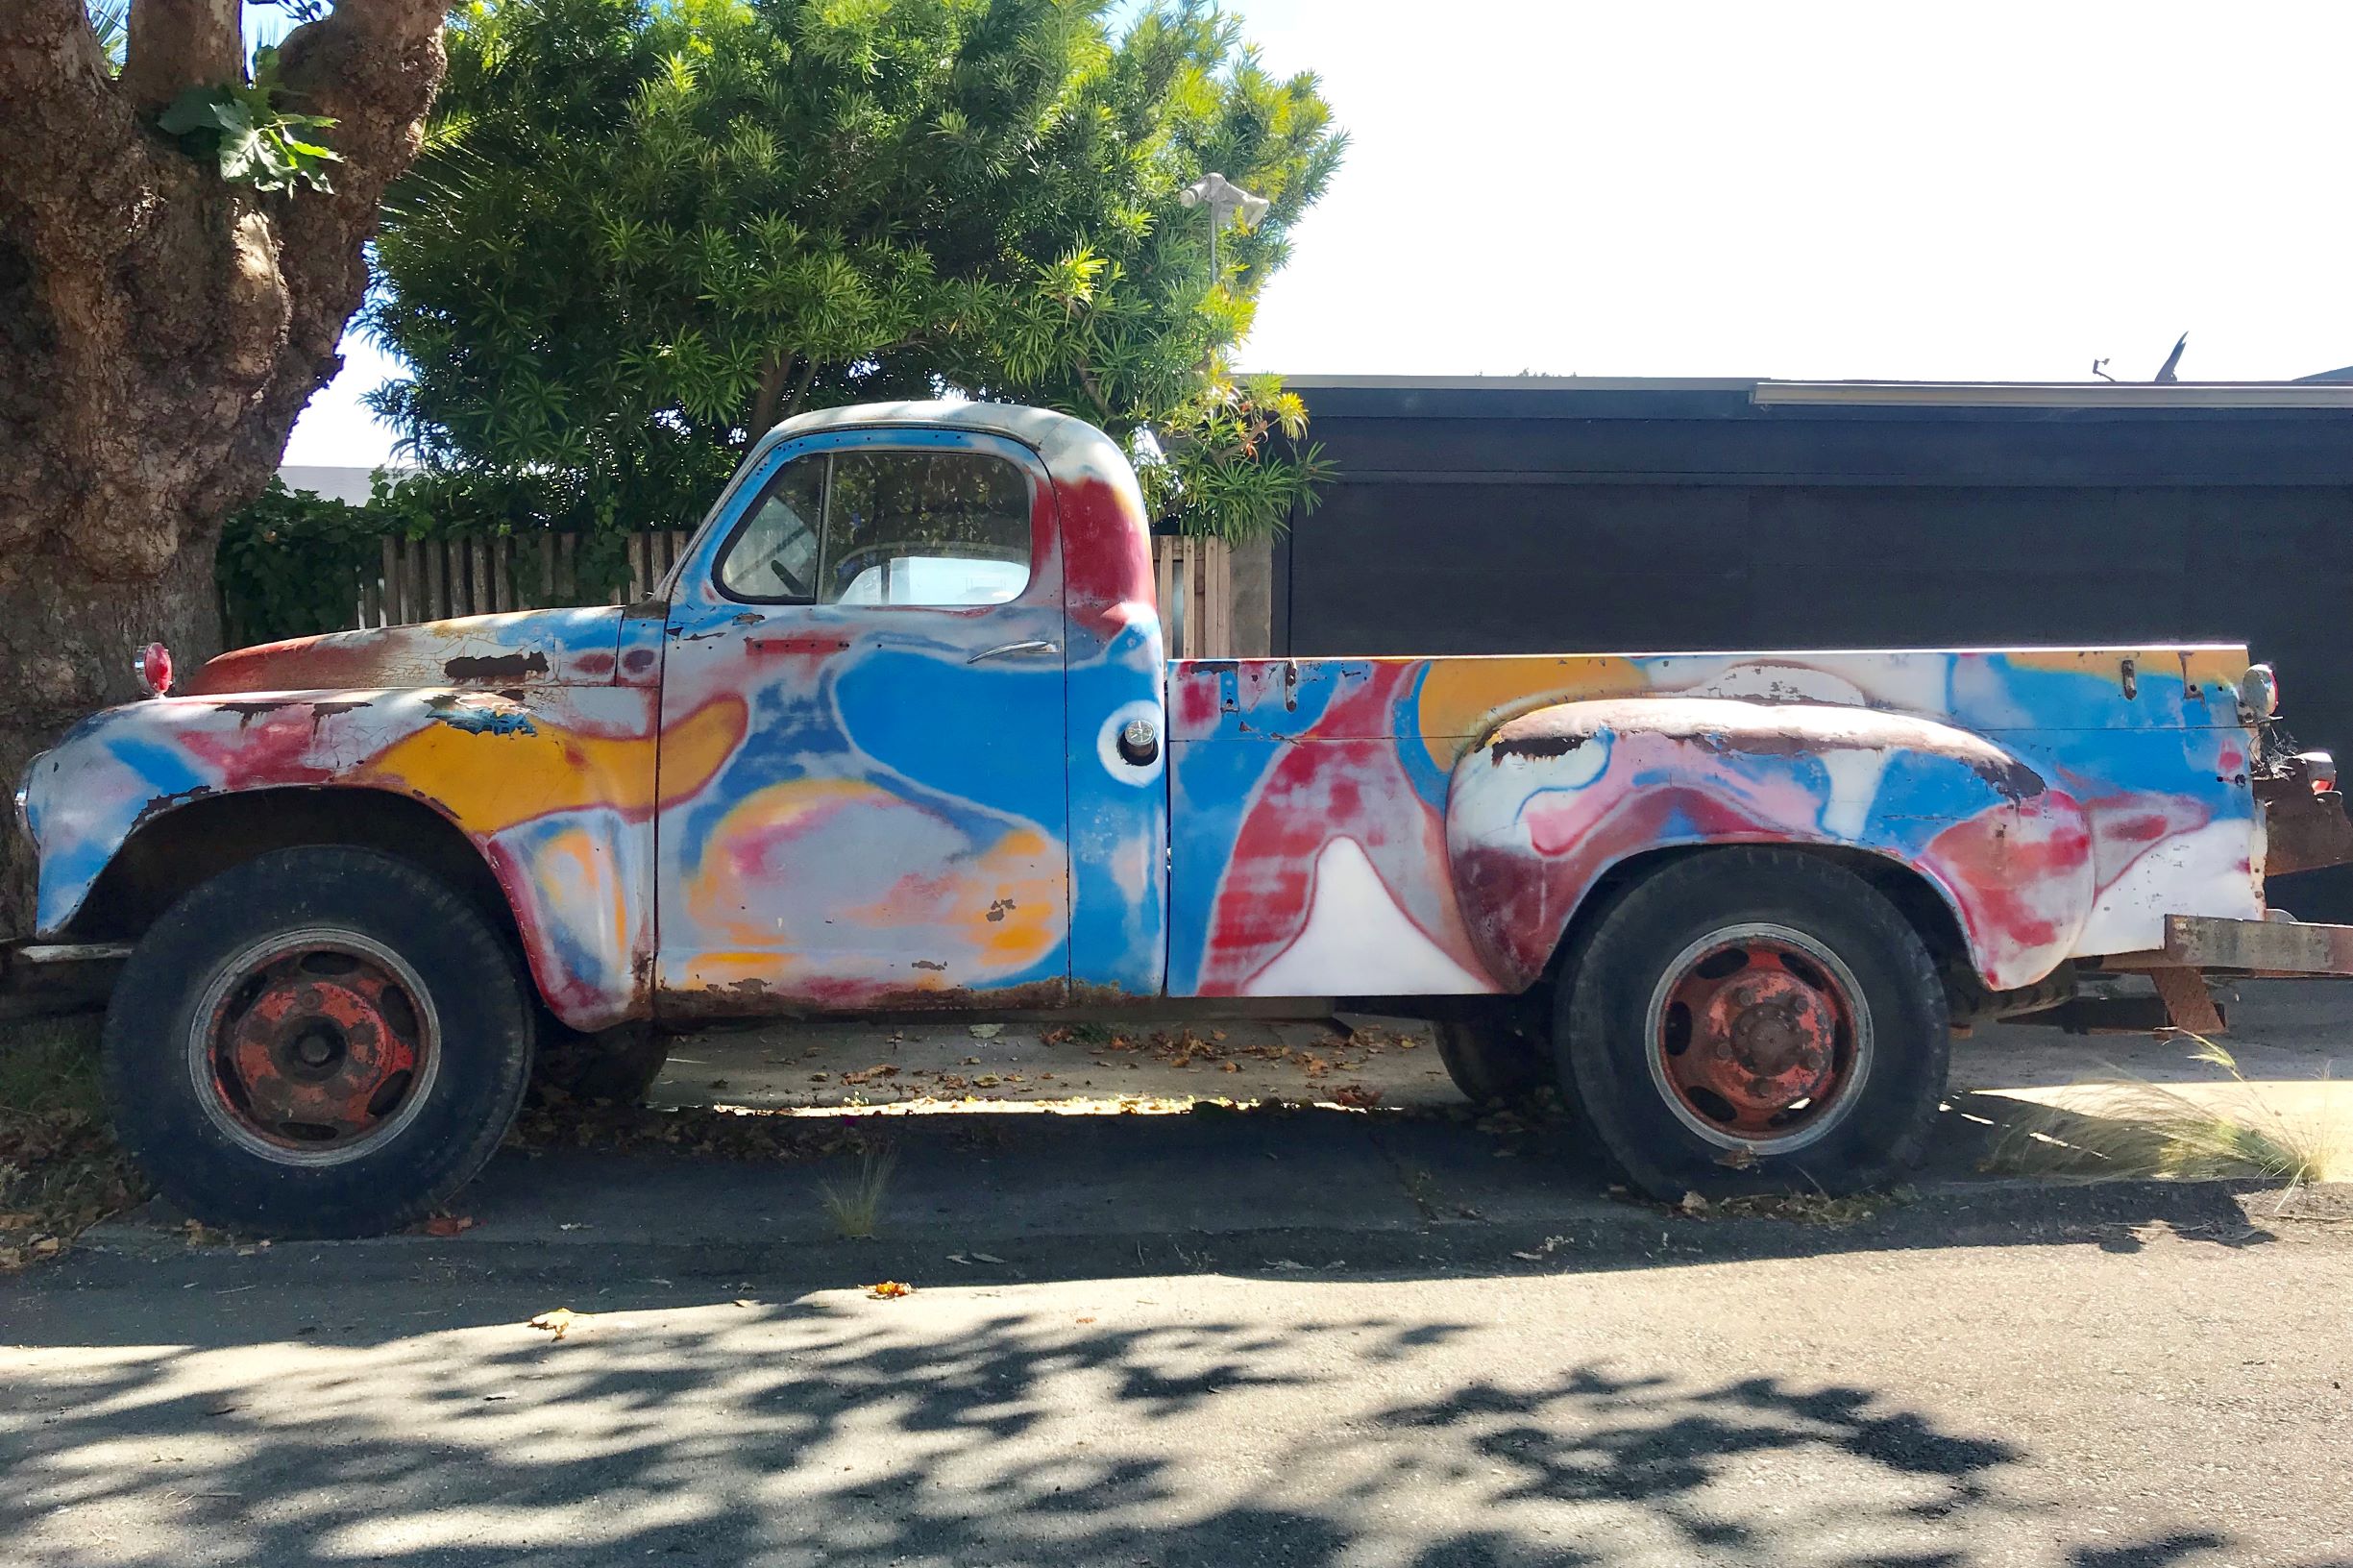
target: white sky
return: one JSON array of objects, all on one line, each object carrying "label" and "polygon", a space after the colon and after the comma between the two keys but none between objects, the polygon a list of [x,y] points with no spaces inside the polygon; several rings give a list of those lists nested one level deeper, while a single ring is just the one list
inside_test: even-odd
[{"label": "white sky", "polygon": [[[2353,362],[2353,208],[2345,200],[2345,61],[2353,57],[2353,5],[2033,0],[1719,3],[1675,0],[1230,0],[1275,71],[1314,68],[1354,145],[1328,195],[1294,233],[1294,259],[1266,291],[1244,365],[1286,372],[2035,380],[2085,380],[2099,355],[2120,380],[2147,380],[2185,329],[2184,380],[2288,379]],[[346,372],[306,409],[285,455],[290,463],[375,464],[390,450],[356,397],[397,367],[355,341]]]}]

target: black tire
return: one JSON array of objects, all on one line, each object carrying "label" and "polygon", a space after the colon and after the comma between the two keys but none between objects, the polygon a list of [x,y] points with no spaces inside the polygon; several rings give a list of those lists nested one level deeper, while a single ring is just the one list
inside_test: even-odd
[{"label": "black tire", "polygon": [[573,1100],[632,1106],[642,1103],[666,1066],[670,1054],[671,1037],[649,1024],[633,1024],[596,1033],[584,1033],[566,1027],[548,1016],[540,1020],[538,1048],[531,1076],[533,1090],[552,1089]]},{"label": "black tire", "polygon": [[[410,863],[374,850],[318,846],[274,850],[222,873],[180,897],[151,927],[124,966],[103,1032],[105,1077],[118,1137],[164,1196],[195,1218],[222,1228],[295,1237],[354,1237],[394,1230],[433,1211],[477,1173],[500,1143],[520,1107],[533,1051],[534,1015],[508,947],[467,898]],[[285,1108],[307,1090],[341,1094],[342,1124],[308,1122]],[[374,1080],[384,1039],[398,1035],[413,1066]],[[318,997],[373,995],[374,1008],[331,1017]]]},{"label": "black tire", "polygon": [[[1591,927],[1558,991],[1556,1038],[1560,1068],[1596,1137],[1634,1188],[1661,1201],[1792,1190],[1845,1194],[1884,1185],[1921,1161],[1948,1078],[1949,1030],[1944,991],[1923,938],[1886,896],[1848,869],[1800,850],[1742,846],[1711,849],[1672,862],[1622,894]],[[1773,1110],[1762,1086],[1808,1079],[1824,1087]],[[1693,1025],[1690,997],[1712,994],[1724,997],[1722,1011],[1700,1010],[1730,1026]],[[1706,1086],[1709,1078],[1753,1099],[1737,1106]],[[1734,986],[1767,987],[1762,1004],[1744,1003]],[[1788,1079],[1754,1077],[1778,1066]]]},{"label": "black tire", "polygon": [[1549,1045],[1539,1033],[1513,1019],[1498,1017],[1440,1019],[1433,1026],[1438,1057],[1454,1085],[1476,1106],[1522,1104],[1556,1081]]}]

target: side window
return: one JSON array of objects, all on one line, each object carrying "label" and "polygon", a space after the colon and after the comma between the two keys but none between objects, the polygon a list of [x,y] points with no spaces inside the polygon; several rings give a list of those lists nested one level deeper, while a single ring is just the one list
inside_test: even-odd
[{"label": "side window", "polygon": [[780,470],[754,509],[749,522],[739,531],[720,568],[721,584],[730,596],[743,600],[808,602],[816,596],[826,460],[822,454],[797,459]]},{"label": "side window", "polygon": [[1030,482],[1018,466],[986,453],[853,450],[807,456],[781,470],[732,544],[720,569],[721,585],[733,597],[753,600],[946,607],[996,604],[1017,598],[1030,580]]},{"label": "side window", "polygon": [[956,606],[1002,602],[1017,597],[1028,581],[1031,539],[1028,484],[1020,471],[1003,458],[974,453],[851,452],[834,456],[825,538],[822,600],[841,603]]}]

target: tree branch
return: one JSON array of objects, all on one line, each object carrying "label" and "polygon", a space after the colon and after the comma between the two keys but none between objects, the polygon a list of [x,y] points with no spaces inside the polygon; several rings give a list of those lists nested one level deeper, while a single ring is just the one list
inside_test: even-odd
[{"label": "tree branch", "polygon": [[[278,441],[303,404],[342,364],[336,350],[344,326],[363,298],[367,281],[364,245],[374,234],[385,187],[408,166],[422,145],[427,113],[447,63],[441,37],[446,0],[342,0],[331,13],[290,32],[280,50],[281,77],[289,109],[334,118],[323,138],[343,159],[332,167],[333,193],[304,192],[271,206],[291,308],[282,364],[263,416],[245,427],[258,442]],[[274,467],[278,453],[245,454]]]},{"label": "tree branch", "polygon": [[0,210],[16,204],[48,216],[62,208],[78,209],[89,195],[84,188],[120,159],[132,126],[127,104],[110,78],[82,0],[12,0],[0,6],[0,139],[16,151],[0,159]]},{"label": "tree branch", "polygon": [[780,418],[790,418],[798,411],[810,389],[818,367],[814,356],[803,361],[803,367],[796,381],[792,396],[782,411]]},{"label": "tree branch", "polygon": [[1115,418],[1114,411],[1091,367],[1083,358],[1074,361],[1073,367],[1083,388],[1095,406],[1099,416],[1098,423],[1107,423]]},{"label": "tree branch", "polygon": [[135,109],[145,111],[160,110],[189,86],[223,86],[244,80],[241,0],[133,0],[128,19],[127,53],[120,85]]},{"label": "tree branch", "polygon": [[772,352],[763,366],[750,418],[750,436],[755,441],[772,428],[777,418],[776,410],[783,394],[784,383],[795,356],[780,348]]}]

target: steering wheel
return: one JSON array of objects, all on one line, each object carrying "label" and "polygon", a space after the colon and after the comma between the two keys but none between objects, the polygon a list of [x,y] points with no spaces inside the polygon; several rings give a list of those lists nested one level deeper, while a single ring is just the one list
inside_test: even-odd
[{"label": "steering wheel", "polygon": [[792,594],[800,597],[813,597],[808,586],[789,572],[780,559],[772,559],[769,564],[771,570]]}]

